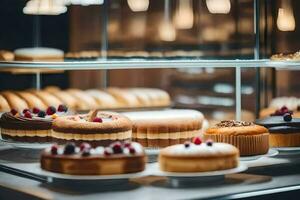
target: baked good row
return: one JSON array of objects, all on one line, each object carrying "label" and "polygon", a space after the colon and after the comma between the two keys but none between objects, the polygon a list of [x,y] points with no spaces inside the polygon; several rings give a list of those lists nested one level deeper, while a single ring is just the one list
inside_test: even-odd
[{"label": "baked good row", "polygon": [[[65,59],[96,59],[101,57],[101,52],[93,50],[88,50],[72,52],[65,53],[60,49],[45,47],[35,47],[31,48],[23,48],[17,49],[13,51],[1,50],[0,53],[0,60],[9,61],[14,61],[12,60],[21,61],[63,61],[65,57]],[[197,50],[193,51],[176,50],[172,51],[134,51],[114,50],[110,50],[106,52],[106,56],[114,58],[115,57],[128,57],[126,58],[134,57],[151,58],[151,57],[155,58],[172,57],[198,57],[202,56],[202,52]]]},{"label": "baked good row", "polygon": [[[87,143],[83,143],[79,145],[75,145],[74,143],[69,143],[65,145],[57,145],[55,144],[44,150],[41,156],[41,168],[48,171],[59,173],[75,175],[107,175],[140,172],[145,169],[146,161],[146,156],[142,146],[135,142],[126,141],[122,142],[115,142],[107,147],[93,147]],[[203,143],[199,137],[196,137],[192,142],[188,142],[167,147],[161,150],[159,154],[159,163],[161,171],[170,172],[178,172],[182,173],[191,172],[203,172],[230,169],[237,167],[239,163],[239,150],[235,147],[229,144],[221,143],[215,143],[210,140]]]},{"label": "baked good row", "polygon": [[285,54],[281,53],[272,55],[270,59],[274,61],[300,61],[300,51],[296,51],[298,52],[287,54]]},{"label": "baked good row", "polygon": [[6,112],[15,109],[19,111],[22,111],[27,108],[33,109],[34,108],[45,109],[50,106],[54,106],[56,107],[63,104],[72,110],[87,110],[101,108],[101,109],[124,108],[154,107],[164,107],[170,105],[170,98],[168,93],[160,89],[148,88],[128,88],[124,89],[111,87],[104,90],[96,89],[85,90],[73,89],[62,90],[56,87],[48,87],[43,90],[38,91],[33,89],[24,91],[4,91],[0,92],[0,112]]},{"label": "baked good row", "polygon": [[178,110],[174,109],[158,111],[127,112],[122,114],[111,112],[106,112],[97,110],[91,111],[87,114],[73,114],[69,112],[66,106],[60,105],[57,110],[53,105],[44,111],[37,108],[31,109],[24,109],[21,113],[14,109],[3,114],[0,119],[0,126],[2,131],[1,138],[26,142],[56,142],[62,144],[68,142],[73,142],[77,144],[84,142],[88,142],[95,146],[99,145],[106,146],[117,140],[120,141],[131,139],[140,143],[146,147],[153,147],[158,148],[181,143],[200,135],[204,119],[203,115],[199,111],[191,110]]}]

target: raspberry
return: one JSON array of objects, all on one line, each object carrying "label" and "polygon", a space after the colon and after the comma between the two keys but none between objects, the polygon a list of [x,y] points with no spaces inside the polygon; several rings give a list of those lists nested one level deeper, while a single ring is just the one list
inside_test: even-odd
[{"label": "raspberry", "polygon": [[51,149],[51,153],[54,155],[57,155],[58,151],[58,146],[56,145],[52,145]]},{"label": "raspberry", "polygon": [[130,154],[135,154],[136,152],[136,151],[133,147],[129,147],[129,150]]},{"label": "raspberry", "polygon": [[80,146],[80,151],[84,151],[85,149],[89,149],[90,150],[91,149],[91,145],[87,143],[81,143]]},{"label": "raspberry", "polygon": [[10,111],[12,115],[15,115],[19,112],[15,109],[11,109],[11,111]]},{"label": "raspberry", "polygon": [[111,148],[105,148],[104,153],[105,156],[108,156],[112,154],[112,152]]},{"label": "raspberry", "polygon": [[48,107],[46,111],[47,115],[54,115],[52,114],[56,113],[56,108],[52,106],[51,106],[49,107]]},{"label": "raspberry", "polygon": [[30,109],[25,109],[21,112],[24,114],[27,112],[31,112]]},{"label": "raspberry", "polygon": [[97,117],[93,119],[93,123],[94,122],[102,123],[102,119],[98,117]]},{"label": "raspberry", "polygon": [[32,111],[34,114],[38,114],[40,111],[38,108],[34,107]]},{"label": "raspberry", "polygon": [[59,105],[57,110],[60,112],[67,112],[68,110],[67,106],[65,105]]},{"label": "raspberry", "polygon": [[202,142],[200,138],[198,137],[196,137],[193,139],[193,143],[197,145],[200,145]]},{"label": "raspberry", "polygon": [[125,141],[124,143],[124,147],[129,148],[131,146],[131,142],[129,141]]},{"label": "raspberry", "polygon": [[123,150],[121,144],[122,143],[117,142],[112,145],[112,149],[114,154],[119,154],[123,152]]},{"label": "raspberry", "polygon": [[24,113],[24,117],[27,118],[32,118],[32,116],[30,112],[28,111]]}]

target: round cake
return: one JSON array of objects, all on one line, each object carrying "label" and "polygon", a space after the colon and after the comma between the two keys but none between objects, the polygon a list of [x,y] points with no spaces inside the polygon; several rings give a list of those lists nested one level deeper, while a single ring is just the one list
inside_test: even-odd
[{"label": "round cake", "polygon": [[67,144],[64,146],[53,145],[53,146],[44,150],[41,156],[41,168],[48,171],[59,173],[75,175],[107,175],[131,173],[139,172],[145,170],[146,157],[143,149],[141,145],[137,143],[133,142],[126,141],[124,142],[116,142],[112,144],[108,147],[103,147],[101,146],[93,148],[87,143],[83,143],[79,146],[75,146],[75,144],[71,143]]},{"label": "round cake", "polygon": [[265,127],[257,125],[251,122],[238,121],[232,120],[222,121],[213,127],[206,130],[203,135],[204,139],[211,139],[217,142],[222,142],[231,144],[237,147],[240,151],[240,155],[244,156],[257,155],[266,154],[269,149],[269,132]]},{"label": "round cake", "polygon": [[64,52],[61,50],[52,48],[40,47],[35,47],[33,48],[24,48],[16,49],[14,52],[15,56],[15,60],[20,61],[63,61],[64,56]]},{"label": "round cake", "polygon": [[257,124],[264,126],[269,129],[270,135],[269,139],[270,141],[270,146],[273,147],[299,147],[300,145],[300,118],[293,118],[291,114],[287,113],[283,115],[285,116],[274,116],[259,120],[256,121]]},{"label": "round cake", "polygon": [[73,142],[77,144],[84,142],[89,142],[93,146],[106,146],[115,141],[121,141],[131,139],[132,131],[132,124],[130,120],[124,116],[116,113],[110,112],[103,112],[96,110],[87,114],[62,117],[58,118],[54,120],[52,128],[53,128],[52,134],[53,140],[59,143]]},{"label": "round cake", "polygon": [[229,144],[223,143],[215,143],[210,140],[203,143],[199,137],[195,137],[193,142],[187,142],[183,144],[179,144],[167,147],[161,150],[159,154],[159,163],[161,171],[172,172],[203,172],[221,170],[229,169],[234,168],[238,166],[239,150],[235,147]]},{"label": "round cake", "polygon": [[49,107],[44,111],[37,108],[29,109],[25,109],[21,112],[16,111],[18,110],[13,109],[9,112],[4,113],[0,118],[1,136],[3,139],[17,141],[34,143],[35,142],[47,142],[51,141],[51,131],[52,123],[53,119],[58,118],[56,117],[67,115],[67,107],[61,104],[57,109],[53,106]]},{"label": "round cake", "polygon": [[164,147],[176,144],[184,143],[185,141],[190,140],[194,137],[199,136],[201,132],[202,124],[204,119],[203,114],[195,110],[173,109],[168,110],[156,111],[127,112],[123,114],[129,118],[133,122],[132,135],[132,140],[141,143],[145,147]]}]

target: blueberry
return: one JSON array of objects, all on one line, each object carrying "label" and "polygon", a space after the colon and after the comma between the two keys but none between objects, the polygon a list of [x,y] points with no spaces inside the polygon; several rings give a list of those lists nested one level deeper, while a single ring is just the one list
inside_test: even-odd
[{"label": "blueberry", "polygon": [[73,154],[75,153],[75,144],[73,143],[69,143],[67,144],[66,145],[64,150],[64,154],[66,155]]},{"label": "blueberry", "polygon": [[284,121],[290,122],[292,119],[292,115],[289,113],[285,113],[283,116]]},{"label": "blueberry", "polygon": [[44,111],[39,111],[38,113],[38,117],[44,118],[46,116],[46,112]]}]

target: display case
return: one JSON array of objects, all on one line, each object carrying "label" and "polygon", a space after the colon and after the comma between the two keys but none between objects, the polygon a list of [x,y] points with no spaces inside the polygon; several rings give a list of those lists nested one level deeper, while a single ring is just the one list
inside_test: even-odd
[{"label": "display case", "polygon": [[[146,0],[80,1],[37,1],[33,0],[12,5],[7,0],[0,4],[9,8],[13,7],[24,10],[2,12],[4,17],[10,16],[13,20],[24,19],[29,34],[11,44],[14,34],[0,33],[3,44],[2,48],[11,50],[26,46],[41,47],[45,45],[63,49],[66,53],[58,60],[31,60],[19,58],[29,53],[14,52],[15,60],[6,59],[0,60],[0,88],[3,92],[7,90],[27,90],[34,87],[37,91],[47,87],[51,89],[55,85],[65,88],[77,87],[86,90],[93,88],[105,88],[123,87],[127,90],[139,87],[155,87],[166,90],[171,95],[171,104],[154,106],[123,106],[115,108],[104,106],[96,109],[122,112],[145,110],[161,110],[173,108],[200,110],[211,126],[220,120],[255,121],[263,116],[262,112],[265,108],[268,116],[277,110],[272,105],[288,106],[287,110],[293,110],[295,118],[290,120],[297,120],[298,100],[283,99],[272,104],[271,100],[280,94],[291,95],[283,89],[289,88],[289,83],[281,84],[282,76],[288,83],[291,75],[280,76],[281,72],[297,72],[300,63],[295,52],[295,58],[270,59],[271,55],[279,52],[290,53],[297,47],[297,41],[282,35],[281,31],[295,31],[288,36],[296,36],[294,11],[299,4],[292,1],[278,1],[274,2],[254,0],[237,1],[223,0],[166,0],[159,2]],[[229,171],[204,174],[193,173],[188,175],[162,173],[156,172],[158,149],[147,148],[148,160],[145,171],[133,176],[88,176],[56,175],[40,169],[39,161],[41,149],[51,144],[37,144],[9,142],[2,139],[0,161],[0,197],[18,199],[71,199],[127,198],[170,199],[226,199],[257,198],[296,199],[299,192],[299,157],[300,147],[272,147],[262,155],[240,157],[240,168]],[[284,41],[273,41],[282,38],[287,42],[291,39],[295,44],[291,45],[289,51],[284,51]],[[35,55],[44,56],[44,50],[38,49]],[[78,112],[86,112],[91,109],[76,108]],[[7,26],[8,30],[18,31],[20,27],[14,28]],[[296,89],[296,81],[291,81]],[[43,2],[48,6],[43,9]],[[298,94],[290,89],[291,94]]]}]

